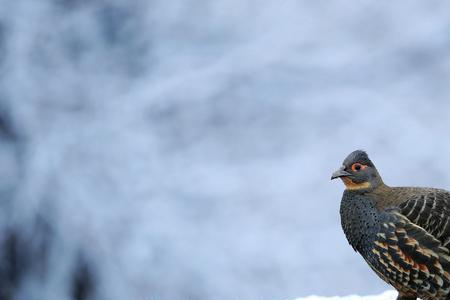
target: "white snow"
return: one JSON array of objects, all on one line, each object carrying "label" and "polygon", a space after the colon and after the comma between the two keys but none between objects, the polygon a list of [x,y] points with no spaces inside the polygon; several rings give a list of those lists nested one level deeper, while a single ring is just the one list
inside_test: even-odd
[{"label": "white snow", "polygon": [[313,295],[306,297],[302,298],[298,298],[295,300],[395,300],[398,294],[396,291],[390,290],[392,291],[386,291],[383,293],[376,295],[361,296],[357,295],[339,296],[329,297],[317,296]]}]

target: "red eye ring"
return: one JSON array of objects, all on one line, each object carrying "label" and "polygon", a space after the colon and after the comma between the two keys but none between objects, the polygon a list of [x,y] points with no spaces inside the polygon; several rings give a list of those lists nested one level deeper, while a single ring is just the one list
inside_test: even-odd
[{"label": "red eye ring", "polygon": [[367,166],[360,163],[354,163],[354,165],[353,163],[351,167],[352,171],[353,171],[357,172],[361,170],[364,170]]}]

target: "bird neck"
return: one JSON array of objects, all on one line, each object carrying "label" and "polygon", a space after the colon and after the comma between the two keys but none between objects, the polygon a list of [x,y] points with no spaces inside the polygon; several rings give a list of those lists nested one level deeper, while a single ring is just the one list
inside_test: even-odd
[{"label": "bird neck", "polygon": [[345,177],[341,178],[344,183],[346,190],[364,193],[368,191],[373,191],[373,190],[382,188],[386,187],[380,176],[377,177],[372,179],[373,180],[363,182],[361,183],[357,183],[348,178]]},{"label": "bird neck", "polygon": [[365,190],[370,188],[370,182],[368,182],[356,183],[349,178],[345,177],[342,177],[342,180],[346,188],[346,190]]}]

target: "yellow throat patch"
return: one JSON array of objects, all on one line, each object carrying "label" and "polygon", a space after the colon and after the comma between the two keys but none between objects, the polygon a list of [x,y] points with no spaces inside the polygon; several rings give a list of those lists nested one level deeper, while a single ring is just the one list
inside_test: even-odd
[{"label": "yellow throat patch", "polygon": [[341,178],[344,183],[344,184],[348,190],[353,190],[366,189],[370,187],[370,183],[368,182],[359,183],[355,183],[350,179],[346,177],[341,177]]}]

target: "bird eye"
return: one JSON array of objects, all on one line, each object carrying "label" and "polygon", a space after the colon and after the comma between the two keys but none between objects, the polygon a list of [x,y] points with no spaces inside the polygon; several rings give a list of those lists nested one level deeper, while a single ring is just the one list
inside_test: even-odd
[{"label": "bird eye", "polygon": [[352,170],[355,171],[359,171],[365,169],[366,165],[363,165],[359,163],[354,163],[351,167]]}]

